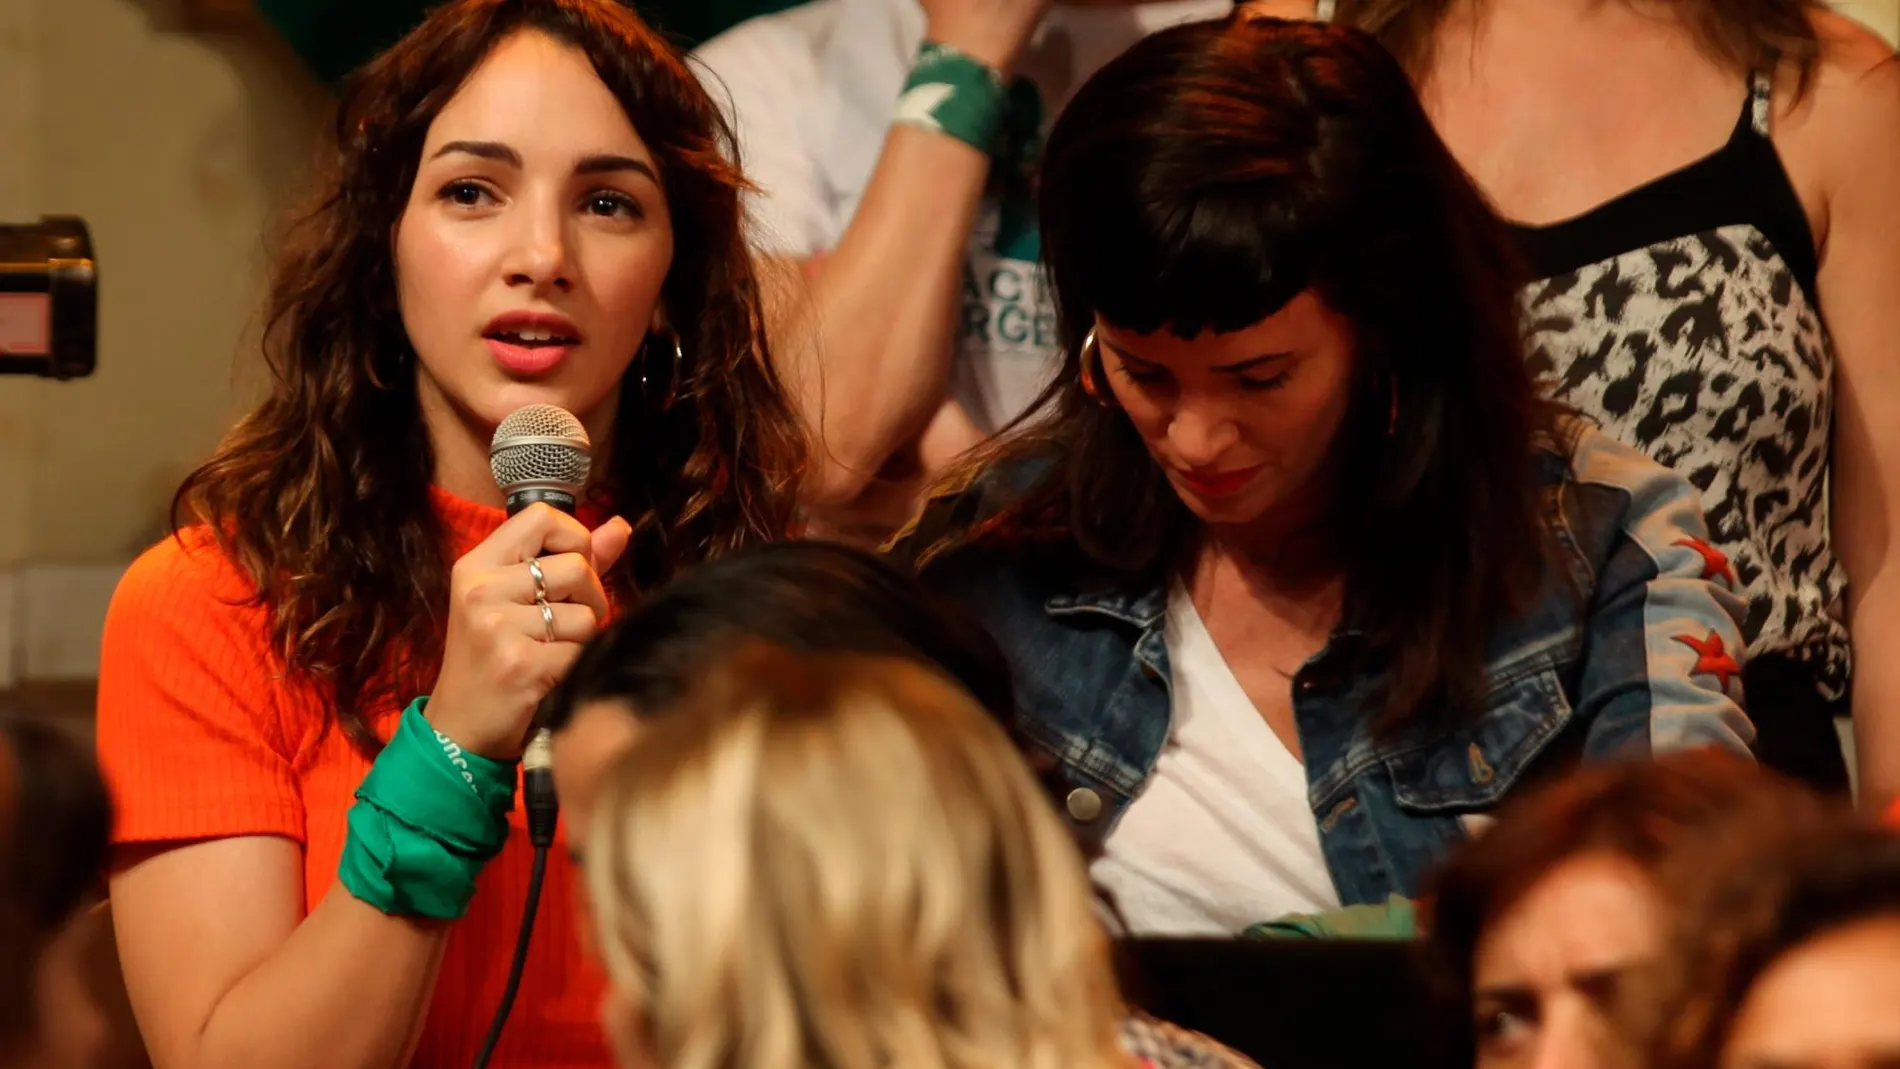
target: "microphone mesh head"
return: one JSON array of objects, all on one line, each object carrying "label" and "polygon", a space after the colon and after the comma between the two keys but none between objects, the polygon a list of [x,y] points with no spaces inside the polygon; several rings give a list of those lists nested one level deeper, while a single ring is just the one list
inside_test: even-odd
[{"label": "microphone mesh head", "polygon": [[491,443],[491,474],[504,493],[521,484],[555,484],[580,489],[588,479],[591,463],[591,443],[584,428],[577,418],[563,409],[550,405],[529,405],[510,413],[498,426]]}]

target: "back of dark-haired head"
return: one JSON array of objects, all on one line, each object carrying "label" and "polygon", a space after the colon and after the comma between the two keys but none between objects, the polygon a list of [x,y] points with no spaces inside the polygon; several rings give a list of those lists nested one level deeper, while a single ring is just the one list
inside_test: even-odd
[{"label": "back of dark-haired head", "polygon": [[88,899],[104,877],[113,814],[104,783],[88,749],[69,731],[44,721],[0,713],[0,1065],[32,1037],[26,1034],[35,1016],[35,965],[46,942]]},{"label": "back of dark-haired head", "polygon": [[795,541],[756,547],[703,565],[657,592],[588,645],[561,684],[543,702],[540,719],[546,727],[562,727],[581,704],[605,698],[626,702],[638,716],[659,714],[676,702],[711,665],[744,639],[762,640],[795,653],[827,652],[906,657],[931,665],[962,686],[1007,727],[1013,719],[1014,705],[1009,663],[989,633],[970,616],[882,557],[845,545],[819,541]]},{"label": "back of dark-haired head", "polygon": [[1867,921],[1900,919],[1900,833],[1867,824],[1842,806],[1816,812],[1786,813],[1752,826],[1736,823],[1724,834],[1698,846],[1672,867],[1669,891],[1677,918],[1676,939],[1644,999],[1635,1000],[1626,1023],[1649,1069],[1717,1069],[1733,1022],[1755,984],[1780,958],[1814,939]]},{"label": "back of dark-haired head", "polygon": [[1151,581],[1188,540],[1193,522],[1124,412],[1096,403],[1084,388],[1084,339],[1098,319],[1133,332],[1232,332],[1266,319],[1309,288],[1351,325],[1356,358],[1354,397],[1333,449],[1334,514],[1328,521],[1346,568],[1346,623],[1367,639],[1342,655],[1342,671],[1384,666],[1383,727],[1428,713],[1474,713],[1483,695],[1483,646],[1491,628],[1520,609],[1542,577],[1547,539],[1539,514],[1533,443],[1554,426],[1554,409],[1536,392],[1524,362],[1517,295],[1521,277],[1507,231],[1438,138],[1402,70],[1373,39],[1350,29],[1238,16],[1158,31],[1105,66],[1077,92],[1049,134],[1040,180],[1039,221],[1067,358],[1041,405],[1043,417],[951,479],[955,486],[984,465],[1041,457],[1049,472],[1024,499],[960,541],[1018,544],[1073,538],[1093,565]]},{"label": "back of dark-haired head", "polygon": [[759,289],[745,237],[736,139],[718,107],[675,49],[618,0],[456,0],[434,8],[422,24],[346,82],[310,204],[297,216],[273,267],[265,344],[271,393],[185,481],[174,500],[174,525],[206,522],[249,576],[270,613],[273,643],[293,675],[316,681],[332,694],[341,729],[365,752],[380,748],[368,712],[426,689],[439,655],[450,565],[428,495],[436,461],[418,401],[416,363],[399,307],[393,245],[432,122],[496,46],[517,33],[539,33],[580,51],[618,102],[657,165],[676,242],[660,296],[672,338],[652,335],[621,384],[613,432],[594,468],[611,504],[633,527],[632,541],[604,583],[622,605],[702,560],[743,545],[782,537],[791,524],[791,485],[802,467],[805,435],[770,362]]},{"label": "back of dark-haired head", "polygon": [[1469,1006],[1476,949],[1486,930],[1546,876],[1568,860],[1592,854],[1610,854],[1633,863],[1663,890],[1667,872],[1684,848],[1729,827],[1748,824],[1753,816],[1822,812],[1824,802],[1799,785],[1726,751],[1703,749],[1665,755],[1652,760],[1596,764],[1508,803],[1492,826],[1461,846],[1434,874],[1426,890],[1429,961],[1446,1002],[1461,1007]]}]

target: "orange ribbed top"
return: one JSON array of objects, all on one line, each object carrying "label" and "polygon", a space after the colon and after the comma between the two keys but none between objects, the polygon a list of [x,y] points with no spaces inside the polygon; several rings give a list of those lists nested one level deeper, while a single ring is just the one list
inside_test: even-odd
[{"label": "orange ribbed top", "polygon": [[[106,622],[101,656],[97,734],[100,759],[117,807],[116,843],[144,843],[253,835],[280,835],[303,846],[307,910],[333,890],[354,792],[370,765],[336,726],[331,710],[313,687],[287,682],[270,640],[266,609],[246,603],[254,587],[200,527],[153,546],[132,565],[115,592]],[[574,874],[558,838],[544,884],[532,947],[516,1004],[491,1064],[500,1067],[603,1068],[614,1064],[597,1022],[603,980],[579,949]],[[532,854],[518,802],[509,840],[481,875],[467,915],[454,925],[413,1066],[423,1069],[467,1069],[501,995],[524,902]],[[431,498],[458,558],[496,530],[505,514],[436,491]],[[402,710],[395,706],[375,718],[378,733],[387,739]]]}]

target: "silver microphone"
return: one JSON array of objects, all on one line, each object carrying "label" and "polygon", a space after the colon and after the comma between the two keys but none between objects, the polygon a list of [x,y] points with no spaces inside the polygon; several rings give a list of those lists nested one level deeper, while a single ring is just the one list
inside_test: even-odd
[{"label": "silver microphone", "polygon": [[[557,406],[541,404],[519,408],[500,421],[490,444],[490,471],[504,497],[507,514],[512,516],[535,502],[543,502],[572,516],[591,469],[591,441],[577,417]],[[531,838],[538,846],[551,839],[556,805],[547,771],[551,764],[550,733],[545,728],[534,733],[523,758],[523,767],[529,773],[527,787]]]},{"label": "silver microphone", "polygon": [[568,411],[554,405],[536,404],[517,409],[500,422],[491,441],[490,459],[491,473],[504,496],[507,514],[512,515],[538,501],[572,515],[591,471],[591,442],[581,422]]}]

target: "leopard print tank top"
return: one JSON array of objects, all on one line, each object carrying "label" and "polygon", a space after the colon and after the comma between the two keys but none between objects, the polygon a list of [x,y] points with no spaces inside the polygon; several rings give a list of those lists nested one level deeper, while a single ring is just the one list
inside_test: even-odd
[{"label": "leopard print tank top", "polygon": [[[1830,546],[1828,503],[1834,368],[1832,345],[1816,299],[1817,255],[1808,217],[1769,137],[1773,78],[1764,71],[1751,77],[1747,99],[1729,141],[1707,156],[1560,224],[1511,227],[1536,281],[1524,291],[1528,359],[1556,398],[1583,412],[1611,434],[1682,473],[1699,489],[1713,540],[1733,574],[1747,605],[1743,628],[1751,657],[1784,657],[1803,667],[1824,699],[1844,698],[1851,668],[1844,602],[1846,577]],[[1333,22],[1336,0],[1316,0],[1316,21]]]},{"label": "leopard print tank top", "polygon": [[1817,257],[1806,215],[1768,135],[1771,79],[1757,75],[1730,141],[1714,153],[1580,216],[1548,227],[1513,227],[1537,281],[1524,293],[1531,367],[1558,399],[1580,410],[1613,435],[1679,471],[1699,489],[1715,544],[1726,556],[1748,605],[1743,629],[1752,655],[1785,655],[1807,666],[1823,696],[1835,699],[1846,691],[1850,649],[1842,606],[1845,578],[1829,540],[1828,480],[1833,394],[1833,352],[1815,295]]}]

